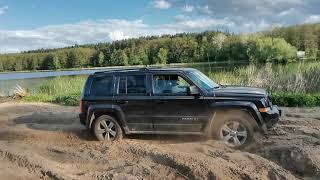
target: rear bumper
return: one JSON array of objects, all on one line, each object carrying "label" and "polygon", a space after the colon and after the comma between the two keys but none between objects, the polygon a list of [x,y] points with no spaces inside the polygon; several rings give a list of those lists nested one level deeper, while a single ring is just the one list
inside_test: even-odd
[{"label": "rear bumper", "polygon": [[80,113],[79,115],[80,123],[83,125],[87,124],[86,123],[86,115],[84,113]]},{"label": "rear bumper", "polygon": [[274,105],[275,106],[272,106],[271,110],[263,114],[265,115],[263,115],[264,121],[265,123],[267,128],[271,128],[273,126],[279,121],[282,114],[282,112],[280,108],[278,106]]}]

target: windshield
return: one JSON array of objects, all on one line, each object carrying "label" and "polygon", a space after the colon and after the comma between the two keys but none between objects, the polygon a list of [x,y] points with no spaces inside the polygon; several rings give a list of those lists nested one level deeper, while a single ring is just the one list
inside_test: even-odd
[{"label": "windshield", "polygon": [[211,79],[201,72],[197,70],[191,70],[193,71],[188,71],[188,74],[191,79],[195,81],[198,85],[202,87],[208,91],[212,90],[213,89],[221,87],[216,83],[211,80]]}]

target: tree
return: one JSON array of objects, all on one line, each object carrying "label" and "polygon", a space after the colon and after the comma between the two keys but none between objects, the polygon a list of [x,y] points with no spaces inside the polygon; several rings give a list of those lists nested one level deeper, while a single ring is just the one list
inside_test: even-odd
[{"label": "tree", "polygon": [[3,62],[1,60],[0,62],[0,72],[3,72],[4,70]]},{"label": "tree", "polygon": [[70,50],[67,55],[67,68],[79,68],[81,65],[80,57],[79,56],[75,51],[76,50]]},{"label": "tree", "polygon": [[288,27],[278,27],[274,28],[270,31],[266,31],[259,33],[253,33],[249,35],[240,35],[215,31],[208,31],[201,33],[184,33],[173,35],[142,37],[135,39],[125,39],[125,40],[103,43],[83,45],[77,45],[69,47],[56,49],[43,49],[28,51],[22,53],[6,54],[0,54],[0,60],[1,64],[0,71],[30,70],[47,69],[72,68],[104,66],[121,65],[141,65],[170,63],[193,62],[227,61],[235,61],[242,60],[259,62],[276,61],[283,62],[295,60],[295,50],[305,51],[308,58],[318,59],[320,56],[320,24],[306,24],[304,25],[296,25]]},{"label": "tree", "polygon": [[141,64],[147,65],[149,62],[148,57],[144,49],[142,48],[138,48],[138,47],[131,50],[127,50],[129,51],[129,59],[128,61],[129,65],[143,65]]},{"label": "tree", "polygon": [[100,51],[98,55],[98,63],[100,67],[102,67],[106,65],[104,53]]},{"label": "tree", "polygon": [[296,56],[296,52],[297,52],[296,48],[287,43],[284,39],[280,38],[275,38],[273,39],[269,37],[260,36],[258,35],[254,35],[249,38],[248,48],[247,51],[250,61],[261,62],[275,61],[280,62],[288,61],[293,60]]},{"label": "tree", "polygon": [[315,33],[311,27],[307,27],[305,30],[305,46],[306,56],[309,58],[316,59],[317,57],[318,46],[317,37]]},{"label": "tree", "polygon": [[114,51],[111,55],[111,57],[110,61],[111,65],[118,66],[123,66],[128,65],[128,58],[126,54],[123,50],[118,50]]},{"label": "tree", "polygon": [[167,64],[168,58],[168,50],[164,48],[160,48],[157,54],[156,59],[156,64]]},{"label": "tree", "polygon": [[55,70],[61,68],[60,63],[58,57],[54,54],[51,53],[47,55],[43,61],[41,65],[41,69],[46,70]]}]

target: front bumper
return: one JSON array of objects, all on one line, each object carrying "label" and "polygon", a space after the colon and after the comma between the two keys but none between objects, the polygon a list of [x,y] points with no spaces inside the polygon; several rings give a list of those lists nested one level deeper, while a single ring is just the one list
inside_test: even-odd
[{"label": "front bumper", "polygon": [[282,114],[282,111],[278,106],[274,105],[275,106],[272,106],[270,111],[267,112],[262,115],[267,128],[269,129],[270,128],[274,126],[274,124],[275,124],[279,121]]}]

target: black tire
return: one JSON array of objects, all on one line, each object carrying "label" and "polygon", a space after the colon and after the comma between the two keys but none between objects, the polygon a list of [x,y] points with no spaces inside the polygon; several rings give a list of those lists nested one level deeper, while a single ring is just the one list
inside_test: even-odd
[{"label": "black tire", "polygon": [[211,133],[212,133],[213,138],[223,141],[226,145],[232,148],[239,149],[241,149],[247,146],[252,143],[253,139],[254,131],[253,129],[254,125],[253,126],[254,119],[247,113],[243,112],[231,111],[233,112],[229,112],[225,115],[223,115],[219,114],[214,120],[212,129]]},{"label": "black tire", "polygon": [[93,128],[93,133],[98,140],[101,141],[113,141],[122,139],[123,134],[122,129],[119,124],[113,117],[106,115],[102,115],[94,121]]}]

